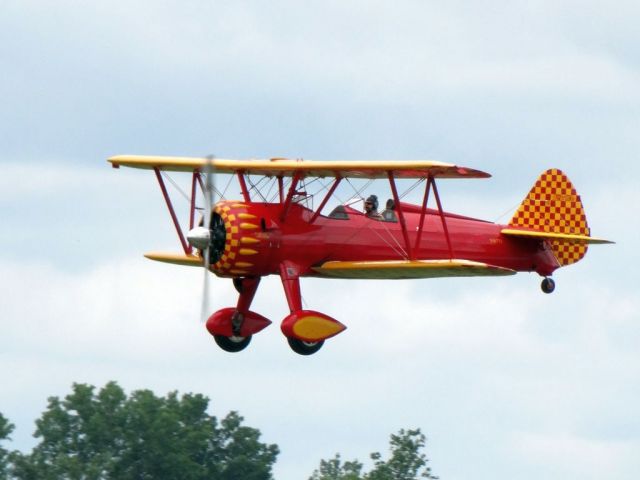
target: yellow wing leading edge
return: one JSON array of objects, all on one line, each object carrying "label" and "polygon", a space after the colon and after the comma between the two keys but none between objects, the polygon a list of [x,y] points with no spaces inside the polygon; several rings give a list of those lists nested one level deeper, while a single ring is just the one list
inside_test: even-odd
[{"label": "yellow wing leading edge", "polygon": [[450,277],[491,276],[503,276],[516,274],[515,270],[463,259],[454,259],[450,260],[424,260],[356,261],[330,261],[312,269],[321,276],[348,279],[408,279]]},{"label": "yellow wing leading edge", "polygon": [[279,176],[288,177],[298,174],[311,177],[334,177],[371,179],[376,178],[387,178],[388,172],[392,171],[395,178],[423,178],[430,176],[441,178],[489,178],[490,174],[478,170],[437,161],[423,160],[396,160],[364,161],[346,160],[324,161],[285,159],[280,158],[248,160],[212,159],[203,158],[125,155],[118,155],[108,159],[114,168],[127,167],[145,169],[159,169],[165,171],[178,171],[189,172],[202,169],[209,164],[218,173],[243,173],[268,176],[268,177]]}]

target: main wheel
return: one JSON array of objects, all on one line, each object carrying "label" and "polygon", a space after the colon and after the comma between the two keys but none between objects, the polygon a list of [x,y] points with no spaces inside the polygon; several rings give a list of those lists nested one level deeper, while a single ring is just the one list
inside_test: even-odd
[{"label": "main wheel", "polygon": [[548,294],[552,293],[555,289],[555,283],[553,279],[547,277],[546,279],[545,277],[541,283],[541,288],[544,293]]},{"label": "main wheel", "polygon": [[317,352],[324,345],[324,340],[319,341],[315,342],[309,342],[297,339],[292,337],[287,338],[290,348],[295,352],[301,355],[311,355]]},{"label": "main wheel", "polygon": [[229,337],[221,335],[214,335],[214,339],[218,346],[222,349],[228,352],[238,352],[244,349],[248,346],[251,341],[252,336],[243,337],[237,336],[233,336]]}]

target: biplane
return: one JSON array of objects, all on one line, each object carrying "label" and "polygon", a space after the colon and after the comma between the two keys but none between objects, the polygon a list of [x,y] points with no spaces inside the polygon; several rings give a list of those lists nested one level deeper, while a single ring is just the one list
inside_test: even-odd
[{"label": "biplane", "polygon": [[[326,340],[342,332],[347,327],[339,321],[321,312],[302,308],[300,278],[307,277],[350,279],[415,279],[440,277],[505,276],[521,272],[535,272],[542,277],[542,292],[551,293],[555,287],[552,275],[556,269],[575,263],[584,257],[589,244],[612,243],[591,236],[580,197],[566,175],[558,169],[546,170],[538,179],[508,224],[504,225],[447,212],[443,208],[437,185],[441,179],[477,179],[491,177],[486,172],[437,161],[318,161],[285,159],[247,160],[119,155],[108,160],[114,168],[125,167],[151,169],[155,174],[181,244],[180,253],[154,252],[144,255],[151,259],[172,264],[202,267],[220,277],[231,279],[238,294],[236,305],[218,310],[206,319],[206,327],[222,350],[237,352],[247,347],[253,337],[272,322],[250,309],[261,278],[268,275],[279,275],[290,312],[281,322],[281,329],[293,351],[307,356],[318,351]],[[369,204],[366,213],[352,202],[363,198],[359,189],[349,201],[335,199],[338,185],[356,179],[383,180],[390,192],[385,211],[379,212]],[[165,181],[168,172],[187,172],[190,176],[188,228],[181,226]],[[239,185],[238,199],[212,201],[212,175],[229,174]],[[397,184],[405,179],[424,186],[420,202],[403,202]],[[310,194],[309,186],[319,180],[321,189]],[[195,198],[204,193],[205,204],[199,207]],[[268,194],[259,189],[262,181],[270,185]]]}]

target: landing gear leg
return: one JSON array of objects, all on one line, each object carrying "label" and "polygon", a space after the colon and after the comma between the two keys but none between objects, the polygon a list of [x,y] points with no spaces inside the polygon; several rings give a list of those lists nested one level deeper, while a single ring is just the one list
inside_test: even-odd
[{"label": "landing gear leg", "polygon": [[548,294],[552,293],[555,289],[555,284],[554,280],[549,277],[546,277],[542,280],[541,285],[541,289],[544,293]]},{"label": "landing gear leg", "polygon": [[[301,293],[300,289],[299,274],[298,268],[294,265],[283,262],[280,266],[280,274],[291,315],[292,313],[302,311]],[[324,340],[316,341],[304,341],[287,335],[288,344],[293,351],[301,355],[310,355],[317,352],[324,345]]]},{"label": "landing gear leg", "polygon": [[234,287],[239,294],[242,294],[243,290],[243,286],[244,278],[236,277],[232,279]]}]

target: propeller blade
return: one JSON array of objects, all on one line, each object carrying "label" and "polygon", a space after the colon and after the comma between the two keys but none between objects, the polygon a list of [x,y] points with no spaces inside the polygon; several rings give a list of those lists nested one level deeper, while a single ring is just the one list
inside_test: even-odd
[{"label": "propeller blade", "polygon": [[210,227],[214,188],[213,179],[214,175],[213,170],[213,155],[209,155],[205,164],[204,171],[205,175],[204,192],[205,202],[203,224],[204,228],[207,232],[208,239],[205,247],[203,250],[203,260],[204,274],[201,313],[201,317],[202,323],[206,321],[210,315],[209,300],[209,277],[210,273],[209,268],[211,242]]}]

